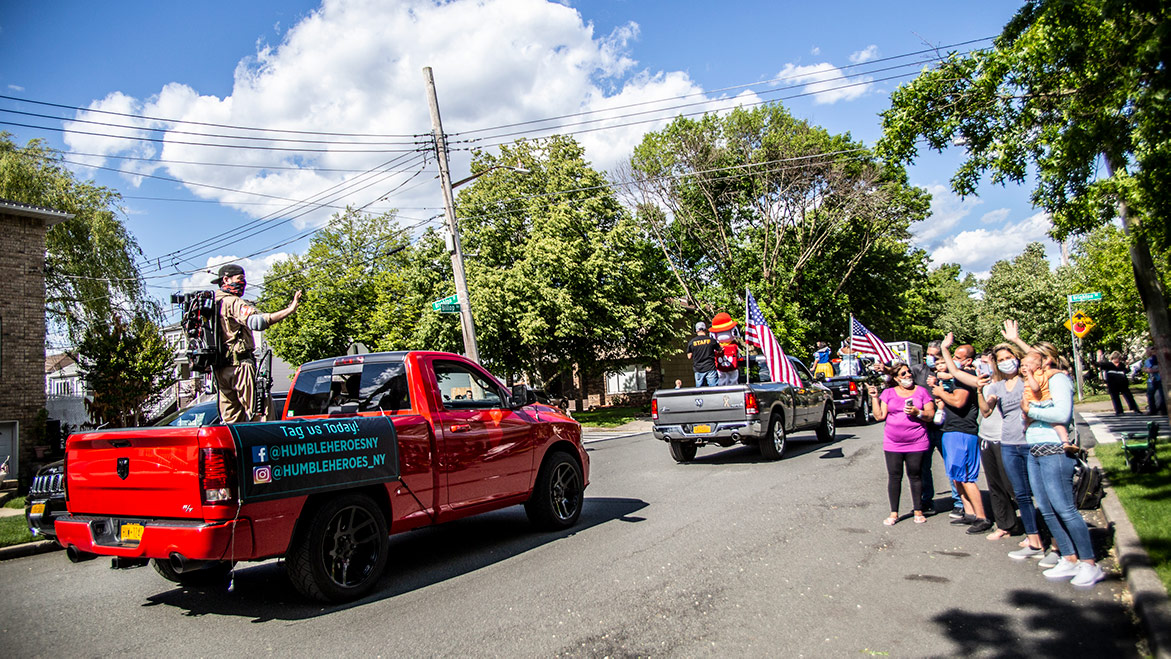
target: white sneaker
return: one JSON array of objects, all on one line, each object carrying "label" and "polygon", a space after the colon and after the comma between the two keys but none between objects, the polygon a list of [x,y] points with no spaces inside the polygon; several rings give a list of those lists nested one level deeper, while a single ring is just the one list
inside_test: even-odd
[{"label": "white sneaker", "polygon": [[1105,578],[1105,573],[1098,565],[1080,561],[1077,565],[1077,571],[1071,582],[1074,586],[1083,587],[1088,587],[1092,586]]},{"label": "white sneaker", "polygon": [[1076,561],[1068,561],[1063,558],[1055,567],[1043,571],[1042,573],[1046,578],[1055,580],[1060,579],[1069,579],[1078,573],[1080,563]]}]

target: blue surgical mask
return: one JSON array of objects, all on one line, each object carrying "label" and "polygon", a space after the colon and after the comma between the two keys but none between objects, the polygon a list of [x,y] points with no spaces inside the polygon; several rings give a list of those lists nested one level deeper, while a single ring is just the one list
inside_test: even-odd
[{"label": "blue surgical mask", "polygon": [[925,360],[926,366],[930,368],[934,368],[936,361],[934,355],[926,355]]},{"label": "blue surgical mask", "polygon": [[997,364],[998,369],[1004,374],[1011,375],[1017,372],[1019,365],[1019,361],[1014,358],[999,361]]}]

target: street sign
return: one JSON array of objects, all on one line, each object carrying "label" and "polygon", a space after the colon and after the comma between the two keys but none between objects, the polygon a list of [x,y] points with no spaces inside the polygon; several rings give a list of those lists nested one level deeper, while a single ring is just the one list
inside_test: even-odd
[{"label": "street sign", "polygon": [[[445,311],[441,308],[445,305],[458,305],[458,296],[454,294],[449,296],[432,302],[432,309],[435,311]],[[458,311],[457,307],[456,311]]]},{"label": "street sign", "polygon": [[1069,296],[1070,302],[1075,303],[1094,301],[1100,301],[1103,295],[1099,292],[1092,292],[1090,293],[1086,293],[1076,294]]},{"label": "street sign", "polygon": [[1079,339],[1083,337],[1096,325],[1090,317],[1080,310],[1075,310],[1070,319],[1065,322],[1065,327],[1070,330]]},{"label": "street sign", "polygon": [[453,304],[444,304],[440,305],[438,311],[442,313],[460,313],[461,309],[459,304],[451,303]]}]

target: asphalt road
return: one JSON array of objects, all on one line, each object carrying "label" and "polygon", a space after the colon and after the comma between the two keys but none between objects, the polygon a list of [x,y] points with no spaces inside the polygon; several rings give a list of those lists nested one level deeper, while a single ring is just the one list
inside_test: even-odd
[{"label": "asphalt road", "polygon": [[[233,592],[185,590],[162,580],[149,567],[113,572],[103,559],[72,566],[61,552],[0,562],[0,656],[218,656],[227,655],[338,656],[868,656],[1136,656],[1137,630],[1128,615],[1117,575],[1088,592],[1045,580],[1034,562],[1006,558],[1016,540],[989,542],[983,535],[968,536],[941,514],[922,524],[881,525],[887,511],[879,425],[858,429],[843,425],[834,444],[815,444],[811,432],[794,436],[785,460],[764,463],[752,448],[702,449],[695,463],[676,466],[664,444],[644,435],[589,444],[594,472],[581,522],[570,534],[532,532],[520,507],[391,538],[393,571],[373,597],[346,606],[322,606],[302,600],[287,582],[279,561],[245,565],[237,570]],[[1098,544],[1109,543],[1107,532],[1094,532]]]}]

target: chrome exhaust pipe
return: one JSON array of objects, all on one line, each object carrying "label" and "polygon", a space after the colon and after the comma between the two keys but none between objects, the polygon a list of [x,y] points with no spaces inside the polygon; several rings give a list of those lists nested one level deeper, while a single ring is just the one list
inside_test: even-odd
[{"label": "chrome exhaust pipe", "polygon": [[76,546],[71,544],[66,549],[66,554],[69,560],[73,563],[79,563],[95,559],[99,556],[96,554],[81,551]]},{"label": "chrome exhaust pipe", "polygon": [[170,565],[175,572],[181,574],[193,572],[211,567],[219,563],[216,561],[210,561],[189,559],[177,552],[172,552],[169,557],[169,561]]},{"label": "chrome exhaust pipe", "polygon": [[149,563],[150,558],[134,557],[128,557],[116,556],[111,558],[111,569],[128,569],[141,567]]},{"label": "chrome exhaust pipe", "polygon": [[731,436],[731,437],[733,441],[738,443],[741,439],[741,435],[738,431],[734,431]]}]

